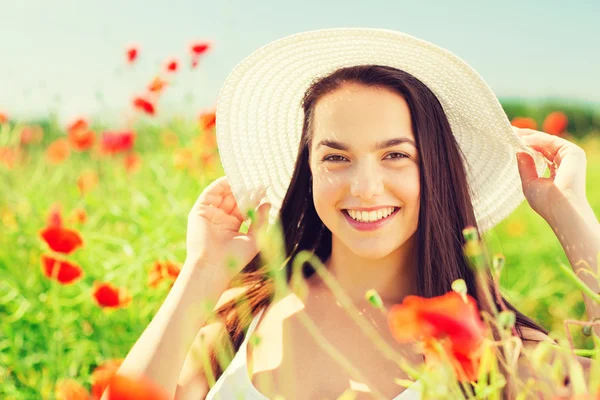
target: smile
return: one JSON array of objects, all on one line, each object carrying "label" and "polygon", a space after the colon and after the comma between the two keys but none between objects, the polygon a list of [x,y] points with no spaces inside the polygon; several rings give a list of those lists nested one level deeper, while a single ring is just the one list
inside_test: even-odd
[{"label": "smile", "polygon": [[392,219],[393,219],[398,212],[402,208],[395,207],[392,213],[385,217],[383,217],[374,221],[362,221],[352,218],[349,213],[347,209],[341,210],[345,218],[353,228],[363,231],[368,231],[375,230],[380,228],[386,224]]}]

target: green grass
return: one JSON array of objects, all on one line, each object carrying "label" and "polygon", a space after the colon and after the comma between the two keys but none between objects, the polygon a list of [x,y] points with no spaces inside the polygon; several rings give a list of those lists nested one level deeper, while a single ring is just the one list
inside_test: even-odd
[{"label": "green grass", "polygon": [[[89,388],[92,369],[107,359],[124,357],[150,321],[168,292],[169,284],[164,284],[157,289],[149,289],[146,283],[148,269],[153,261],[169,259],[180,262],[184,260],[187,214],[194,201],[208,183],[224,173],[220,166],[192,171],[175,168],[173,161],[173,149],[160,146],[160,133],[167,128],[179,135],[181,146],[190,146],[194,137],[202,133],[195,125],[175,120],[163,127],[146,125],[139,128],[136,149],[142,156],[142,169],[134,174],[127,174],[122,165],[122,157],[93,159],[89,153],[73,153],[65,163],[57,166],[50,165],[45,161],[44,148],[62,132],[53,122],[46,125],[44,142],[27,150],[27,161],[10,171],[0,166],[0,316],[0,399],[54,398],[54,385],[57,380],[71,376]],[[561,331],[564,318],[581,319],[584,315],[581,293],[560,275],[557,266],[559,261],[568,262],[557,239],[546,222],[524,203],[488,236],[492,247],[506,256],[507,263],[502,276],[502,284],[509,299],[522,311],[549,329]],[[40,255],[47,250],[37,233],[44,225],[48,209],[56,202],[61,203],[65,216],[75,207],[84,207],[89,219],[79,228],[86,245],[67,258],[83,266],[85,276],[73,285],[63,286],[47,279],[40,271]],[[92,283],[97,280],[110,282],[126,289],[134,298],[128,307],[111,311],[100,309],[91,298]],[[590,136],[584,145],[588,152],[588,197],[593,207],[600,210],[600,190],[592,184],[600,179],[599,140]],[[96,169],[100,178],[98,187],[83,197],[78,193],[76,178],[85,169]],[[5,128],[0,135],[0,146],[15,143],[15,132]],[[590,347],[591,342],[577,333],[576,338],[578,347]]]}]

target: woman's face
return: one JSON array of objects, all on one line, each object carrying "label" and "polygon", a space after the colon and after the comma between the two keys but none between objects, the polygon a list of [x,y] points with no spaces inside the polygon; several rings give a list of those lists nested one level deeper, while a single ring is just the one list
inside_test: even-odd
[{"label": "woman's face", "polygon": [[[364,258],[377,259],[386,256],[404,244],[416,231],[418,222],[420,191],[418,152],[412,130],[410,113],[407,103],[401,96],[387,89],[370,88],[356,84],[347,84],[339,89],[321,98],[315,106],[314,134],[310,151],[310,166],[313,177],[313,199],[317,213],[325,225],[333,233],[332,241],[341,241],[349,250]],[[350,213],[356,218],[371,217],[378,218],[382,215],[360,215],[345,210],[378,209],[384,212],[391,207],[400,208],[375,230],[362,230],[350,220]],[[402,139],[385,148],[376,146],[392,139]]]}]

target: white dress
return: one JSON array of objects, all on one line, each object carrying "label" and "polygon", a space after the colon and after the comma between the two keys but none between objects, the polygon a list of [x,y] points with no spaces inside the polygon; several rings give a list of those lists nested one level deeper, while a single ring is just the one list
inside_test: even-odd
[{"label": "white dress", "polygon": [[[247,344],[248,340],[255,328],[264,310],[264,308],[254,317],[249,327],[243,342],[231,362],[208,393],[205,400],[270,400],[254,387],[248,373],[247,366]],[[420,400],[419,381],[417,381],[391,400]]]}]

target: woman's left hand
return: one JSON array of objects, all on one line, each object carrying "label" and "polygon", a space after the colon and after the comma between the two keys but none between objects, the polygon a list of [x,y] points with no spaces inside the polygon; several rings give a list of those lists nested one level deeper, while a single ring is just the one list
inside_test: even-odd
[{"label": "woman's left hand", "polygon": [[587,161],[585,151],[575,144],[557,136],[534,130],[512,127],[516,134],[530,147],[543,155],[550,169],[550,177],[548,178],[538,176],[533,158],[525,152],[517,152],[518,167],[524,194],[530,206],[548,222],[553,212],[559,204],[566,200],[570,201],[575,205],[582,205],[587,203],[585,187],[586,183],[586,167]]}]

